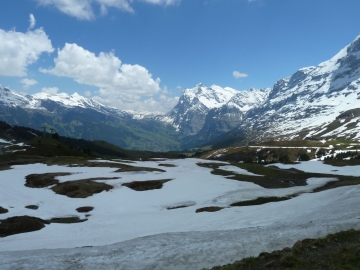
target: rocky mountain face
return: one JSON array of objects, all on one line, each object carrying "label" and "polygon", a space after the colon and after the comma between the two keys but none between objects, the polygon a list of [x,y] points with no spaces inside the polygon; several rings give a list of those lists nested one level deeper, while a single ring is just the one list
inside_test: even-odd
[{"label": "rocky mountain face", "polygon": [[158,119],[172,125],[180,132],[186,135],[194,135],[198,133],[204,125],[206,116],[211,109],[218,108],[227,103],[238,91],[231,88],[224,88],[214,85],[210,87],[207,87],[199,83],[196,87],[184,90],[177,105],[165,117]]},{"label": "rocky mountain face", "polygon": [[227,135],[227,139],[238,137],[243,140],[236,143],[246,143],[250,141],[260,141],[275,138],[287,139],[298,138],[345,138],[360,139],[360,120],[358,113],[360,106],[360,35],[351,44],[347,46],[331,59],[315,66],[300,69],[291,76],[277,81],[265,101],[260,106],[250,109],[237,128]]},{"label": "rocky mountain face", "polygon": [[205,117],[202,127],[197,134],[184,138],[183,142],[186,147],[193,147],[200,144],[205,144],[213,139],[222,135],[238,126],[246,115],[249,110],[256,108],[262,104],[267,98],[271,89],[270,88],[260,89],[253,89],[248,90],[235,93],[228,101],[219,107],[210,109]]}]

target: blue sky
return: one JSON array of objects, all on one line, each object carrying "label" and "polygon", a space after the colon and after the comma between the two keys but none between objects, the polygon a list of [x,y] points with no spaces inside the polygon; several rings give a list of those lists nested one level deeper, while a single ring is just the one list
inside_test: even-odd
[{"label": "blue sky", "polygon": [[166,112],[174,106],[183,89],[192,87],[201,82],[207,86],[214,84],[239,90],[270,87],[279,79],[290,75],[300,68],[318,64],[330,58],[355,39],[360,32],[360,1],[350,0],[159,0],[0,0],[0,84],[19,92],[33,94],[41,91],[51,93],[75,93],[94,98],[103,103],[123,109],[158,111]]}]

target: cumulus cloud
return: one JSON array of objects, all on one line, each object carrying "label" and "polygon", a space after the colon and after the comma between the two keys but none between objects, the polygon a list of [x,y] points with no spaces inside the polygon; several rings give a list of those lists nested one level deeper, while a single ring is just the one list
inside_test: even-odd
[{"label": "cumulus cloud", "polygon": [[32,86],[37,84],[38,82],[36,80],[32,79],[25,78],[20,81],[23,85],[23,89],[25,89],[25,90]]},{"label": "cumulus cloud", "polygon": [[48,94],[55,95],[58,93],[59,89],[58,87],[44,87],[43,89],[42,87],[42,92],[44,92]]},{"label": "cumulus cloud", "polygon": [[0,75],[9,76],[27,76],[27,67],[31,64],[37,61],[40,55],[45,52],[53,52],[53,48],[50,40],[46,34],[42,29],[37,29],[33,31],[28,31],[25,33],[13,31],[5,31],[0,28]]},{"label": "cumulus cloud", "polygon": [[29,24],[30,23],[28,30],[29,30],[35,27],[36,22],[35,18],[33,14],[30,14]]},{"label": "cumulus cloud", "polygon": [[173,104],[173,100],[168,100],[160,95],[168,96],[168,91],[160,88],[160,78],[154,79],[147,69],[139,65],[123,64],[119,58],[115,56],[114,52],[101,52],[97,55],[87,50],[76,44],[70,44],[66,43],[64,47],[58,50],[58,55],[54,60],[55,66],[50,69],[40,69],[41,72],[48,73],[58,76],[71,78],[80,84],[84,84],[99,87],[95,98],[102,103],[123,109],[135,109],[133,107],[146,107],[146,104],[152,107],[154,103],[149,97],[157,97],[159,106],[163,106],[167,107],[167,103]]},{"label": "cumulus cloud", "polygon": [[[134,12],[131,3],[135,0],[36,0],[40,5],[47,6],[51,6],[68,15],[83,20],[89,20],[94,19],[94,4],[100,5],[100,11],[103,15],[107,13],[107,8],[116,8],[128,12]],[[163,5],[171,5],[178,4],[181,0],[136,0],[152,4]]]},{"label": "cumulus cloud", "polygon": [[241,78],[245,78],[249,76],[248,74],[239,72],[240,71],[233,71],[233,76],[237,79]]},{"label": "cumulus cloud", "polygon": [[89,91],[85,91],[85,96],[89,97],[90,95],[91,97],[91,92]]}]

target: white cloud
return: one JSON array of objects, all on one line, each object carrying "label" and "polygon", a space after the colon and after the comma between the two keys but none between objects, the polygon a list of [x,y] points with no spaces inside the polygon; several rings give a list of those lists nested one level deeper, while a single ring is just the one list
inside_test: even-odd
[{"label": "white cloud", "polygon": [[23,89],[27,89],[32,86],[37,84],[38,82],[36,80],[32,79],[25,78],[20,81],[23,85]]},{"label": "white cloud", "polygon": [[241,78],[245,78],[249,76],[248,74],[239,72],[240,71],[233,71],[233,75],[236,79]]},{"label": "white cloud", "polygon": [[[147,69],[139,65],[122,64],[121,60],[112,52],[107,53],[102,52],[97,55],[75,44],[70,44],[66,43],[63,49],[58,49],[58,55],[54,60],[56,66],[51,69],[40,69],[41,72],[53,74],[57,76],[68,77],[73,79],[79,83],[99,87],[96,98],[99,102],[122,109],[133,109],[138,108],[145,109],[148,105],[150,111],[152,107],[161,106],[155,109],[163,111],[167,109],[169,104],[174,104],[174,101],[167,96],[170,94],[166,89],[161,89],[160,84],[160,78],[154,79]],[[158,102],[156,106],[154,102]]]},{"label": "white cloud", "polygon": [[[89,20],[94,19],[94,4],[100,5],[100,11],[102,15],[106,14],[108,8],[116,8],[125,11],[130,12],[134,12],[133,8],[131,7],[131,3],[135,0],[36,0],[40,5],[47,6],[52,6],[56,8],[60,11],[70,16],[75,17],[79,19],[85,20]],[[181,0],[136,0],[152,4],[163,5],[174,5],[180,3]]]},{"label": "white cloud", "polygon": [[54,87],[47,87],[49,88],[44,87],[43,89],[42,87],[42,92],[44,92],[48,94],[55,95],[58,93],[59,89],[60,88]]},{"label": "white cloud", "polygon": [[89,91],[85,91],[85,96],[89,97],[89,95],[90,97],[92,93]]},{"label": "white cloud", "polygon": [[92,8],[89,0],[36,0],[40,5],[49,6],[53,6],[62,12],[70,16],[71,16],[75,17],[79,19],[89,20],[93,18],[94,16]]},{"label": "white cloud", "polygon": [[28,30],[29,30],[35,27],[36,22],[35,18],[33,14],[30,14],[29,22],[30,24]]},{"label": "white cloud", "polygon": [[25,33],[13,31],[5,31],[0,28],[0,75],[9,76],[26,76],[27,66],[37,61],[41,53],[46,52],[53,52],[53,48],[50,40],[46,34],[42,29],[37,29],[33,31],[29,31]]},{"label": "white cloud", "polygon": [[153,4],[164,5],[176,5],[180,3],[182,1],[180,0],[141,0],[141,1]]}]

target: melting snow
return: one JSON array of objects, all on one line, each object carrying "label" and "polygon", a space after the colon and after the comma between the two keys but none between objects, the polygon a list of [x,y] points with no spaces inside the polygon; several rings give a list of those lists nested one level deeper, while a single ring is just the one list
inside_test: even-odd
[{"label": "melting snow", "polygon": [[[266,189],[251,183],[231,180],[210,173],[211,169],[199,167],[195,163],[205,160],[187,159],[169,161],[178,167],[164,167],[165,173],[149,172],[143,174],[115,173],[115,168],[96,168],[53,166],[39,164],[15,166],[10,170],[0,171],[0,205],[10,210],[2,218],[18,215],[37,216],[44,219],[62,216],[76,215],[82,218],[84,214],[76,213],[75,208],[82,206],[95,206],[88,221],[75,224],[52,224],[39,231],[0,238],[0,269],[26,268],[31,269],[131,269],[199,269],[216,265],[229,263],[247,256],[254,256],[263,251],[269,251],[292,245],[297,240],[309,237],[318,237],[345,229],[360,228],[359,220],[360,216],[357,206],[360,202],[360,186],[349,186],[312,194],[306,193],[290,200],[256,206],[226,208],[214,213],[195,213],[196,209],[208,206],[224,206],[235,200],[242,200],[259,196],[282,196],[290,194],[307,192],[336,178],[308,178],[308,186],[279,189]],[[39,189],[24,187],[25,175],[45,172],[72,172],[70,176],[57,177],[61,182],[79,179],[99,177],[119,177],[118,179],[102,181],[115,187],[111,191],[100,193],[84,199],[76,199],[56,194],[48,188]],[[276,164],[281,168],[295,168],[306,171],[348,175],[360,175],[360,166],[334,167],[314,161],[290,165]],[[174,179],[164,184],[163,189],[139,192],[120,185],[125,182],[164,179]],[[135,165],[158,168],[159,161],[136,162]],[[244,174],[248,173],[229,165],[221,168]],[[39,210],[31,210],[23,207],[30,204],[39,205]],[[170,206],[179,206],[184,204],[189,207],[170,210],[165,209]],[[84,248],[73,247],[93,246]]]}]

